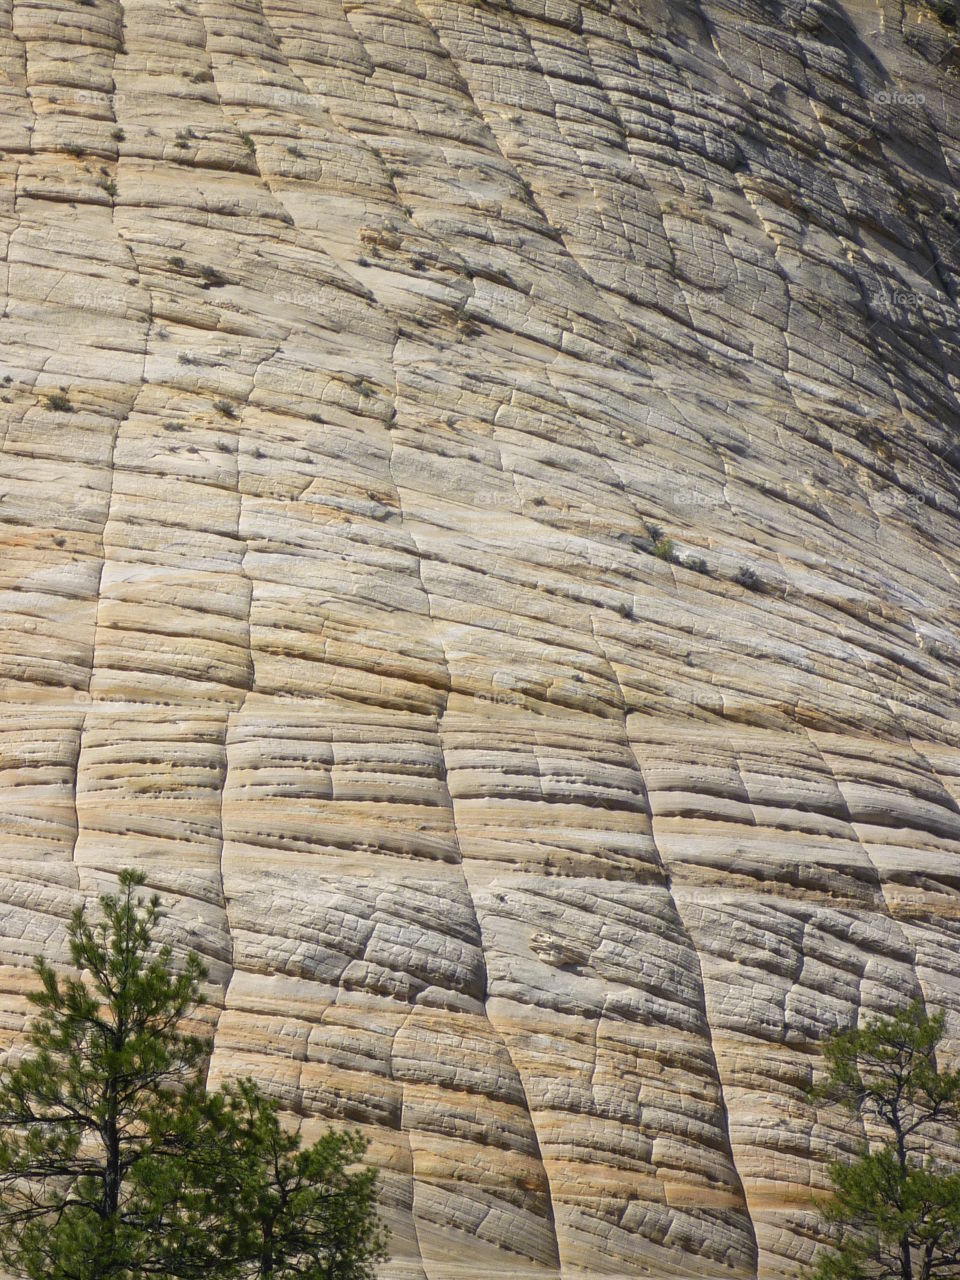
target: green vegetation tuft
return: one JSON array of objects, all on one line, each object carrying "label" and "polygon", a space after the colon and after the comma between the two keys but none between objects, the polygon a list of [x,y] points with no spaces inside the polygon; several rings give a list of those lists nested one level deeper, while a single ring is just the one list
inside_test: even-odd
[{"label": "green vegetation tuft", "polygon": [[74,407],[67,394],[63,390],[46,393],[45,397],[48,408],[55,411],[60,412],[70,413],[75,411]]}]

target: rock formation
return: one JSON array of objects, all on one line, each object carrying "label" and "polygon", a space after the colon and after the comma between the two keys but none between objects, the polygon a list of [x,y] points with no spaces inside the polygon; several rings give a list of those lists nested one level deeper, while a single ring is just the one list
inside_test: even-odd
[{"label": "rock formation", "polygon": [[21,1030],[33,955],[61,956],[68,911],[136,864],[169,902],[171,936],[204,952],[210,968],[211,1082],[250,1072],[314,1133],[332,1118],[369,1134],[394,1235],[390,1280],[532,1276],[793,1276],[813,1255],[824,1157],[858,1140],[848,1120],[807,1100],[823,1034],[918,995],[948,1013],[949,1049],[960,1051],[960,410],[960,54],[949,12],[904,0],[5,0],[2,13],[0,420],[0,919],[4,1044]]}]

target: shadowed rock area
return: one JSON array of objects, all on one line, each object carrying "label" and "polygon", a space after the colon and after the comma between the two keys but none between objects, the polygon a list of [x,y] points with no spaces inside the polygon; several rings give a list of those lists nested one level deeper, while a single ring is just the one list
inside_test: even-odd
[{"label": "shadowed rock area", "polygon": [[393,1250],[387,1279],[795,1276],[814,1254],[825,1158],[859,1140],[848,1118],[807,1098],[824,1034],[919,995],[948,1016],[948,1051],[960,1052],[960,311],[960,44],[945,12],[890,0],[7,0],[0,7],[0,984],[4,1046],[23,1028],[32,956],[62,957],[68,913],[134,864],[170,904],[170,937],[201,949],[210,967],[211,1083],[249,1072],[314,1134],[330,1120],[360,1125],[380,1166]]}]

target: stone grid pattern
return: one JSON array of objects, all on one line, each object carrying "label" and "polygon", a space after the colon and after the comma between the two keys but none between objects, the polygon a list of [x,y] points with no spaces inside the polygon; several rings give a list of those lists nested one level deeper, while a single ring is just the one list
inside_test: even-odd
[{"label": "stone grid pattern", "polygon": [[949,1052],[960,1050],[960,436],[960,59],[956,36],[913,0],[4,0],[0,7],[0,999],[4,1046],[21,1034],[33,956],[63,957],[68,912],[136,864],[170,903],[169,936],[209,962],[211,1082],[251,1072],[311,1135],[331,1119],[361,1125],[381,1166],[394,1250],[385,1277],[794,1276],[814,1255],[825,1156],[859,1140],[845,1117],[807,1100],[823,1034],[916,995],[948,1013]]}]

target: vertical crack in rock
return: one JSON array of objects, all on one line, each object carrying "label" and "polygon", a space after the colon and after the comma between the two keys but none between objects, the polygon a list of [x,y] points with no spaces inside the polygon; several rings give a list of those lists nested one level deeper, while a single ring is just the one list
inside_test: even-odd
[{"label": "vertical crack in rock", "polygon": [[[631,738],[649,759],[644,765],[657,839],[679,908],[700,954],[707,1008],[727,1104],[731,1140],[756,1225],[762,1273],[772,1273],[807,1255],[815,1218],[799,1196],[772,1210],[776,1183],[757,1156],[772,1141],[783,1158],[808,1163],[816,1186],[825,1145],[839,1142],[844,1149],[856,1139],[840,1115],[827,1115],[813,1124],[804,1086],[816,1061],[810,1058],[826,1022],[843,1027],[864,1014],[884,1012],[918,992],[913,946],[890,911],[884,883],[864,841],[862,826],[834,761],[824,755],[824,742],[798,740],[790,769],[795,795],[790,795],[755,731],[700,731],[696,742],[678,726],[673,732],[672,764],[663,764],[666,728],[633,718]],[[766,1076],[777,1079],[781,1090],[774,1115],[764,1120]],[[859,772],[863,762],[856,738],[835,738],[831,755],[847,749]],[[863,816],[884,806],[868,789],[857,797]],[[942,793],[938,821],[956,822],[952,804]],[[764,845],[774,825],[780,831],[776,856]],[[687,740],[688,764],[679,764],[678,738]],[[801,838],[793,874],[791,842]],[[775,894],[763,886],[769,875],[778,886]],[[797,1169],[786,1181],[808,1180]]]},{"label": "vertical crack in rock", "polygon": [[[731,1249],[736,1269],[742,1273],[758,1275],[758,1249],[756,1235],[730,1135],[729,1115],[721,1076],[713,1043],[713,1033],[708,1015],[701,961],[696,945],[673,894],[670,878],[657,844],[656,822],[636,748],[628,733],[625,715],[622,728],[635,780],[634,787],[647,819],[656,868],[666,891],[670,911],[677,921],[683,941],[692,954],[695,965],[697,1010],[709,1049],[707,1069],[715,1084],[721,1134],[721,1158],[728,1163],[733,1202],[732,1211],[725,1224],[733,1235],[737,1229],[747,1238]],[[609,671],[619,687],[619,677],[612,663]],[[697,1202],[704,1203],[702,1188],[697,1195]],[[624,707],[627,699],[621,686]]]},{"label": "vertical crack in rock", "polygon": [[[235,968],[235,946],[230,919],[230,907],[226,891],[223,867],[223,859],[225,843],[223,825],[223,801],[226,788],[226,779],[228,764],[226,743],[230,730],[230,717],[228,716],[224,738],[224,747],[223,766],[219,781],[217,824],[219,839],[219,846],[217,864],[220,902],[223,908],[229,951],[229,973],[224,991],[224,1002],[228,992]],[[212,1052],[216,1053],[216,1030],[212,1046]]]},{"label": "vertical crack in rock", "polygon": [[[960,836],[960,816],[954,780],[955,760],[950,749],[921,749],[917,743],[899,743],[895,752],[885,751],[865,762],[859,742],[822,736],[817,744],[828,766],[832,768],[848,807],[850,823],[875,871],[885,909],[903,936],[903,945],[911,950],[916,992],[934,1009],[942,1007],[937,974],[944,972],[942,957],[956,946],[957,926],[944,899],[944,874],[950,879],[949,865],[936,850],[941,841],[956,842]],[[951,1016],[947,1055],[955,1042],[956,1024]]]},{"label": "vertical crack in rock", "polygon": [[641,766],[634,745],[629,743],[637,774],[644,791],[644,799],[651,818],[651,836],[673,909],[680,921],[684,935],[696,957],[703,1023],[710,1046],[711,1065],[717,1081],[725,1151],[729,1157],[750,1235],[748,1261],[754,1276],[758,1275],[759,1255],[755,1226],[750,1215],[749,1205],[737,1164],[735,1151],[731,1142],[729,1112],[724,1092],[724,1087],[713,1043],[713,1033],[707,1007],[702,965],[699,953],[673,894],[669,875],[657,846],[656,823],[651,809]]},{"label": "vertical crack in rock", "polygon": [[[529,1132],[522,1134],[521,1151],[539,1166],[533,1173],[522,1165],[511,1173],[491,1169],[491,1201],[484,1218],[472,1225],[478,1238],[493,1244],[500,1254],[515,1255],[521,1265],[549,1268],[554,1275],[560,1259],[549,1178],[540,1147],[535,1118],[531,1110],[521,1074],[516,1067],[506,1041],[492,1023],[486,1008],[488,978],[477,911],[464,871],[455,811],[449,792],[443,746],[442,722],[448,708],[453,676],[440,625],[432,607],[430,590],[423,576],[423,553],[417,539],[415,526],[405,512],[403,493],[395,468],[395,440],[415,431],[414,421],[408,421],[403,377],[395,346],[393,354],[395,388],[394,409],[389,428],[391,448],[388,466],[397,493],[400,521],[407,526],[416,554],[417,574],[443,660],[446,699],[439,713],[439,737],[441,773],[462,882],[478,945],[478,996],[484,1024],[483,1035],[492,1038],[487,1050],[497,1077],[496,1101],[502,1105],[504,1092],[511,1103],[520,1106]],[[421,1210],[417,1201],[425,1201],[428,1187],[418,1176],[415,1161],[413,1220],[428,1276],[447,1274],[450,1249],[449,1236],[439,1251],[435,1242],[424,1237],[420,1219],[435,1228],[445,1222],[466,1224],[462,1208],[454,1202],[445,1207],[445,1217],[427,1203]],[[504,1119],[493,1112],[482,1143],[511,1152],[518,1139],[508,1131],[520,1127],[515,1120],[502,1135],[498,1130]],[[505,1230],[504,1209],[512,1200],[519,1210],[510,1230]],[[476,1264],[475,1252],[466,1247],[472,1264]],[[499,1081],[506,1074],[506,1089]],[[400,1112],[403,1128],[405,1111]]]}]

